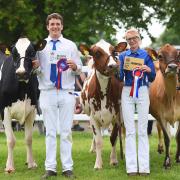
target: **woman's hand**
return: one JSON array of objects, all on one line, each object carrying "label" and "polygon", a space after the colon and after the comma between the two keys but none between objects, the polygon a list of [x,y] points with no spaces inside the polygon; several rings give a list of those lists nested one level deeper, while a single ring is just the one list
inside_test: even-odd
[{"label": "woman's hand", "polygon": [[143,72],[147,72],[150,73],[151,71],[151,70],[147,65],[143,65],[142,64],[141,69]]}]

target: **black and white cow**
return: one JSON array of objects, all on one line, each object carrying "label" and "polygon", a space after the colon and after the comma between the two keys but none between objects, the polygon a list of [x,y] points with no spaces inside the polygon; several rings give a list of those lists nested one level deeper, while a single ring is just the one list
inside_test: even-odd
[{"label": "black and white cow", "polygon": [[25,128],[25,137],[27,148],[27,160],[28,168],[33,168],[37,167],[37,166],[33,158],[32,151],[32,137],[33,123],[35,118],[36,112],[37,99],[38,89],[38,83],[36,75],[33,71],[33,65],[32,61],[35,59],[36,51],[42,50],[46,44],[46,41],[42,41],[34,45],[33,45],[28,38],[24,37],[23,38],[19,38],[15,45],[12,49],[12,55],[3,60],[0,70],[0,108],[3,118],[3,122],[7,139],[8,154],[5,171],[9,173],[15,171],[14,163],[13,158],[13,149],[15,145],[15,137],[12,128],[11,123],[12,119],[16,119],[20,124],[24,124]]}]

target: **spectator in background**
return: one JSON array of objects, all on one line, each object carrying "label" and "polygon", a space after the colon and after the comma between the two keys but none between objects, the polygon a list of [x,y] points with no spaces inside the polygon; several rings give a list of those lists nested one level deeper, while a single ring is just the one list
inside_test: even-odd
[{"label": "spectator in background", "polygon": [[[84,81],[86,77],[87,76],[83,73],[79,74],[81,75],[76,75],[75,80],[75,90],[76,92],[80,92],[82,89]],[[84,131],[84,128],[80,126],[79,122],[78,120],[74,120],[73,122],[72,131]],[[80,100],[79,102],[79,97],[76,97],[75,113],[78,114],[80,113],[82,109],[81,110]]]}]

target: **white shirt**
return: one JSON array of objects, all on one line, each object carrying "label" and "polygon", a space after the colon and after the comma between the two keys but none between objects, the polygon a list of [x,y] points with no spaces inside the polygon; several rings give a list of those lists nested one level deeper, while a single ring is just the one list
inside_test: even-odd
[{"label": "white shirt", "polygon": [[45,90],[52,89],[56,88],[53,82],[50,81],[50,71],[51,67],[52,51],[53,51],[60,56],[65,56],[69,61],[69,59],[73,60],[76,64],[77,65],[77,69],[78,70],[74,71],[69,68],[68,70],[62,72],[62,89],[67,90],[74,90],[75,79],[75,75],[81,73],[82,64],[78,51],[77,47],[74,42],[71,41],[65,38],[61,35],[58,42],[56,44],[56,51],[52,50],[53,46],[53,42],[51,42],[52,38],[50,36],[44,40],[48,41],[45,47],[42,51],[38,51],[37,54],[37,58],[40,62],[40,72],[42,72],[38,75],[39,85],[39,89],[41,90]]}]

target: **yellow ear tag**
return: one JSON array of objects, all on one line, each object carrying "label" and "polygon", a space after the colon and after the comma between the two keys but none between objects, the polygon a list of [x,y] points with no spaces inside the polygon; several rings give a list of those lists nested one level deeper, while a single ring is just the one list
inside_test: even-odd
[{"label": "yellow ear tag", "polygon": [[89,52],[86,50],[84,50],[84,54],[85,56],[89,55]]},{"label": "yellow ear tag", "polygon": [[151,56],[154,61],[156,61],[156,58],[153,53]]},{"label": "yellow ear tag", "polygon": [[10,54],[10,50],[9,52],[8,48],[6,48],[5,53],[5,55],[9,56]]}]

